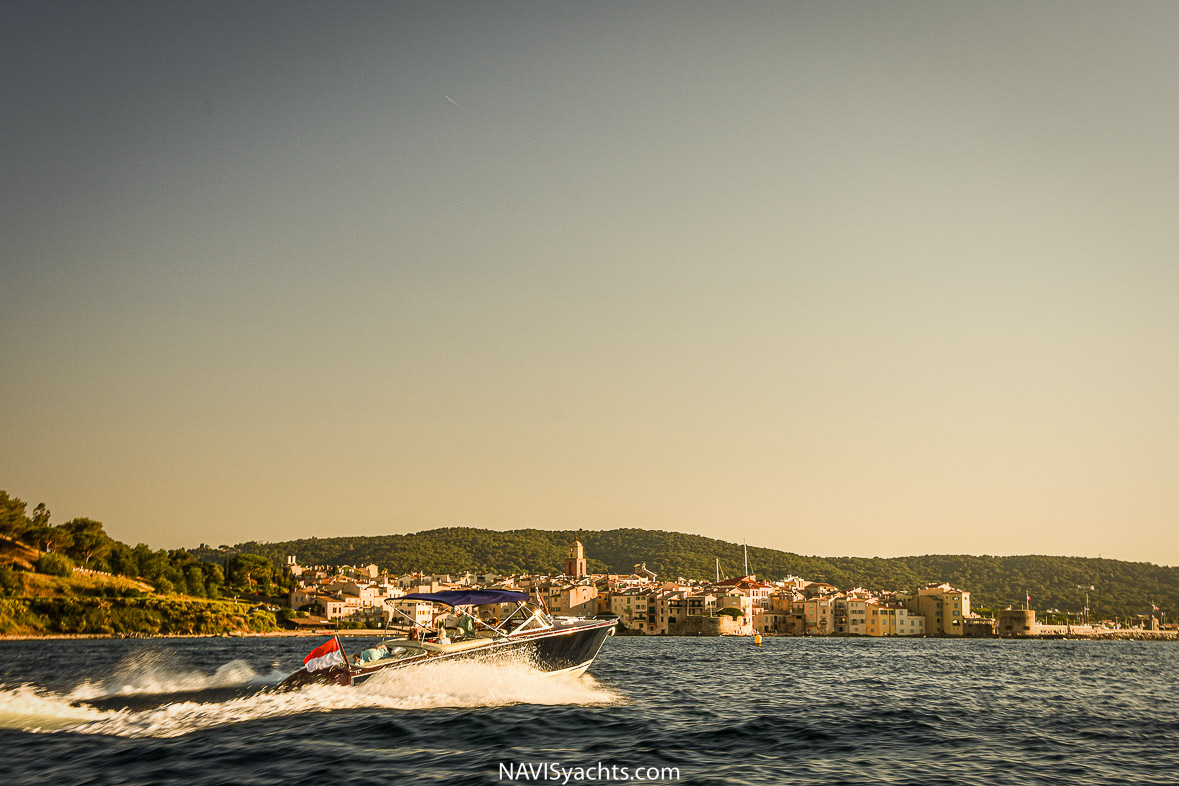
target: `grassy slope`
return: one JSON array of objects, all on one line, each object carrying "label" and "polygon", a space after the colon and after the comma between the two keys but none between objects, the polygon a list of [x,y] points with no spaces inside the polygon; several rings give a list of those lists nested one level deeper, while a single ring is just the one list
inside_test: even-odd
[{"label": "grassy slope", "polygon": [[[0,598],[0,635],[92,634],[97,635],[211,634],[273,631],[276,622],[270,612],[253,611],[248,605],[176,595],[159,595],[146,582],[125,577],[76,571],[70,576],[60,577],[17,570],[11,575],[17,587],[6,598]],[[6,562],[16,567],[37,557],[34,550],[31,555],[23,554]],[[15,544],[9,543],[4,555],[16,555]]]}]

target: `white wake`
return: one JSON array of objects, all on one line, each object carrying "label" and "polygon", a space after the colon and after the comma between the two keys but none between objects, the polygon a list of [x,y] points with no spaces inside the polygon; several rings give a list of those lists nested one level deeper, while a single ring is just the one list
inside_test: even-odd
[{"label": "white wake", "polygon": [[433,708],[470,708],[503,706],[515,704],[568,705],[604,705],[622,701],[618,695],[589,676],[549,675],[523,664],[441,663],[421,668],[385,672],[358,686],[311,685],[293,692],[279,693],[266,689],[252,695],[216,702],[180,701],[146,709],[103,710],[76,702],[90,698],[128,693],[169,693],[250,684],[260,679],[246,664],[236,661],[207,676],[185,671],[171,675],[148,668],[140,680],[125,676],[79,686],[62,695],[28,685],[0,689],[0,727],[35,732],[102,734],[130,737],[175,737],[214,727],[271,718],[357,709],[419,710]]},{"label": "white wake", "polygon": [[66,695],[70,701],[85,701],[106,697],[180,693],[239,686],[275,684],[287,675],[280,672],[260,674],[242,660],[234,660],[219,667],[211,675],[180,665],[173,654],[158,652],[145,652],[123,661],[109,676],[97,681],[83,681]]}]

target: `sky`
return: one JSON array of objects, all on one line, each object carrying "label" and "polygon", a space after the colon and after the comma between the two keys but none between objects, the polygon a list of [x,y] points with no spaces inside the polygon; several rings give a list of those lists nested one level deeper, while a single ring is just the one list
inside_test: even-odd
[{"label": "sky", "polygon": [[0,489],[51,509],[56,523],[87,515],[121,541],[164,547],[411,532],[440,527],[675,530],[807,554],[892,556],[938,553],[1078,555],[1179,565],[1179,35],[1179,6],[1168,3],[676,3],[46,2],[0,4]]}]

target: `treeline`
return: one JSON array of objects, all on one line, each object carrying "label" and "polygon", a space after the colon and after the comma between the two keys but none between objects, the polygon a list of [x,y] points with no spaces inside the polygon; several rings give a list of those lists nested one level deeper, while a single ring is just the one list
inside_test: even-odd
[{"label": "treeline", "polygon": [[[77,567],[146,580],[161,594],[180,594],[209,599],[253,594],[270,595],[289,591],[293,580],[268,559],[254,554],[235,554],[223,560],[212,561],[200,560],[186,549],[154,550],[142,543],[132,547],[108,536],[101,522],[88,518],[75,518],[61,524],[53,524],[49,510],[41,502],[29,514],[27,503],[0,489],[0,535],[41,552],[34,567],[40,572],[67,577]],[[0,594],[13,583],[0,575]],[[12,569],[0,566],[0,574]]]},{"label": "treeline", "polygon": [[[761,578],[778,579],[793,575],[838,586],[907,590],[942,581],[971,592],[974,608],[995,609],[1023,605],[1028,593],[1034,608],[1079,611],[1084,605],[1086,591],[1095,618],[1149,614],[1152,603],[1179,616],[1179,568],[1106,559],[1046,556],[1013,556],[932,555],[894,558],[812,557],[772,549],[749,547],[750,570]],[[438,572],[561,573],[574,532],[534,530],[494,531],[470,528],[442,528],[414,534],[303,539],[277,543],[245,542],[232,550],[264,556],[277,565],[294,554],[302,565],[362,565],[373,563],[394,574],[415,571]],[[718,560],[721,577],[742,575],[745,569],[742,545],[696,535],[636,529],[618,529],[606,531],[583,531],[576,535],[584,545],[590,572],[630,573],[636,563],[643,563],[662,578],[714,579]],[[224,551],[205,548],[192,551],[200,559],[224,560]]]}]

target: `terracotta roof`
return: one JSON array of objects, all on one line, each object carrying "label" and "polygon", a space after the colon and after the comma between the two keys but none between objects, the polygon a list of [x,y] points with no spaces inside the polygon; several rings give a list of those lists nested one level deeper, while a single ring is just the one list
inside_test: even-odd
[{"label": "terracotta roof", "polygon": [[744,576],[740,577],[728,579],[716,583],[715,586],[722,587],[759,588],[772,589],[773,585],[759,581],[753,576]]}]

